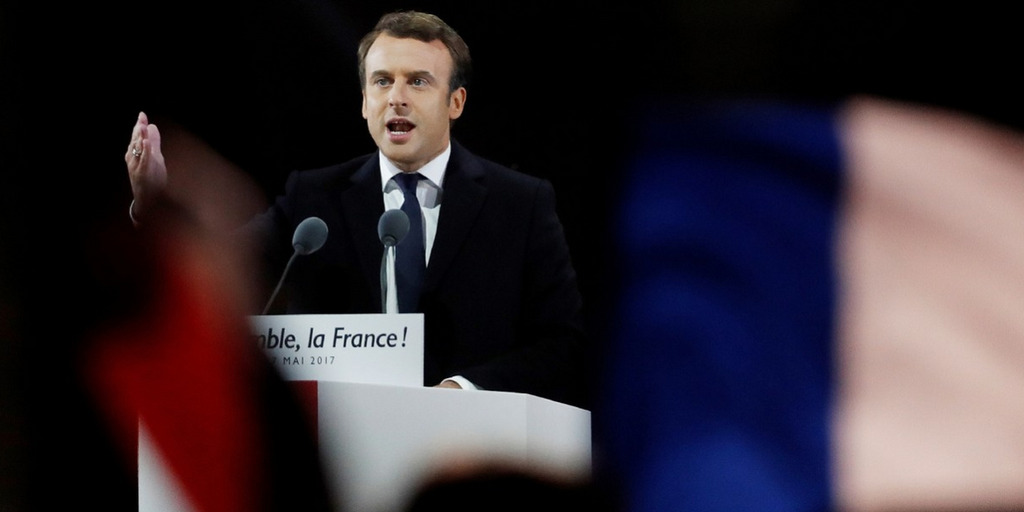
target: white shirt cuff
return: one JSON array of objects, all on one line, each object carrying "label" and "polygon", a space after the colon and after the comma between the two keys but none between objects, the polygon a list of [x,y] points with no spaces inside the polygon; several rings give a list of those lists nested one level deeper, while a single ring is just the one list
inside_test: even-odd
[{"label": "white shirt cuff", "polygon": [[474,384],[470,381],[461,376],[453,376],[446,379],[444,379],[453,381],[459,384],[463,389],[476,390],[480,389]]},{"label": "white shirt cuff", "polygon": [[134,225],[138,227],[139,223],[135,216],[133,212],[133,208],[135,203],[134,197],[129,206],[128,213],[129,217],[133,224]]}]

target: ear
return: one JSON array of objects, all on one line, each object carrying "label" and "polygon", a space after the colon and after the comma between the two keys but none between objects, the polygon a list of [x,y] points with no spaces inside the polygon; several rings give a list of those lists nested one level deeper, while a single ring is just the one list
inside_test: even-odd
[{"label": "ear", "polygon": [[451,93],[449,104],[449,119],[454,120],[460,117],[463,111],[466,99],[467,92],[465,87],[460,87]]},{"label": "ear", "polygon": [[365,89],[361,92],[362,98],[361,111],[363,119],[368,119],[367,112],[366,94]]}]

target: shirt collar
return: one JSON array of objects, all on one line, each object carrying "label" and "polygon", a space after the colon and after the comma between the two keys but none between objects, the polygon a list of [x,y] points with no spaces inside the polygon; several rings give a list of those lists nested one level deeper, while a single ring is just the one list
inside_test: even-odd
[{"label": "shirt collar", "polygon": [[[416,171],[425,177],[435,186],[440,189],[442,184],[449,159],[451,151],[451,146],[450,142],[443,152]],[[401,172],[397,167],[378,150],[378,155],[380,163],[381,181],[382,191],[385,190],[392,177]]]}]

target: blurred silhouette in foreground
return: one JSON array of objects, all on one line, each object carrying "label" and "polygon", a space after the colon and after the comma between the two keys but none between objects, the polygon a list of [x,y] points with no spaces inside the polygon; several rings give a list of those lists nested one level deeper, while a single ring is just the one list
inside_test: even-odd
[{"label": "blurred silhouette in foreground", "polygon": [[254,187],[247,178],[185,131],[170,134],[167,155],[188,170],[171,183],[154,220],[138,229],[156,281],[146,308],[132,321],[97,333],[87,372],[100,402],[126,440],[135,428],[145,437],[141,444],[156,461],[139,458],[140,462],[165,465],[173,481],[196,508],[212,510],[329,510],[315,439],[315,431],[291,386],[283,382],[251,339],[246,317],[257,288],[266,284],[249,281],[253,251],[245,239],[232,235],[239,220],[260,206]]},{"label": "blurred silhouette in foreground", "polygon": [[598,475],[616,484],[628,511],[1020,510],[1024,503],[1024,314],[1024,134],[957,111],[863,96],[826,104],[742,100],[658,102],[631,121],[638,129],[616,227],[621,289],[612,337],[603,359],[606,372],[594,418]]},{"label": "blurred silhouette in foreground", "polygon": [[466,467],[455,464],[448,468],[437,470],[433,476],[424,481],[405,508],[403,512],[429,512],[445,510],[475,510],[484,505],[487,511],[559,511],[578,510],[611,512],[615,510],[602,494],[588,482],[562,478],[530,468],[496,463],[483,463]]},{"label": "blurred silhouette in foreground", "polygon": [[[248,251],[225,234],[224,227],[251,208],[244,195],[226,196],[213,187],[194,187],[186,173],[159,202],[151,223],[138,230],[121,213],[112,218],[79,203],[98,198],[69,188],[53,195],[67,211],[81,214],[62,218],[75,228],[56,237],[34,218],[3,222],[4,233],[24,241],[4,250],[4,335],[13,358],[8,361],[13,372],[7,376],[19,391],[11,398],[13,427],[3,441],[15,447],[4,466],[5,489],[13,490],[1,508],[15,510],[59,510],[90,504],[106,510],[138,510],[155,482],[166,492],[160,510],[228,511],[329,510],[313,428],[294,389],[279,378],[249,336],[244,313],[250,287],[262,284],[245,282]],[[183,131],[169,130],[168,158],[180,158],[193,177],[234,190],[251,190],[244,178]],[[62,264],[44,268],[49,280],[36,275],[39,254],[51,253],[59,245]],[[140,481],[140,467],[159,468],[162,482]],[[19,188],[5,188],[9,200]]]}]

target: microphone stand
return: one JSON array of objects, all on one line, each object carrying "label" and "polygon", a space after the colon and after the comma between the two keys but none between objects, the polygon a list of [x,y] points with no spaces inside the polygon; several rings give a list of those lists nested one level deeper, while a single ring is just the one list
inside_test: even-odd
[{"label": "microphone stand", "polygon": [[[393,272],[387,272],[390,267],[389,263],[395,260],[396,249],[395,245],[385,245],[385,250],[382,256],[380,273],[381,291],[381,311],[384,313],[397,313],[397,301],[389,301],[389,294],[392,295],[397,292],[388,276],[393,276]],[[389,308],[389,302],[393,302],[394,308]]]},{"label": "microphone stand", "polygon": [[261,314],[266,315],[274,301],[284,281],[293,262],[299,254],[299,251],[294,251],[292,255],[289,259],[275,288]]},{"label": "microphone stand", "polygon": [[[407,216],[401,209],[393,209],[384,211],[378,222],[378,236],[384,246],[385,250],[382,256],[380,276],[381,284],[381,313],[398,313],[398,305],[396,296],[397,288],[394,267],[396,246],[405,236],[409,230],[409,221]],[[393,298],[389,300],[389,290]]]}]

